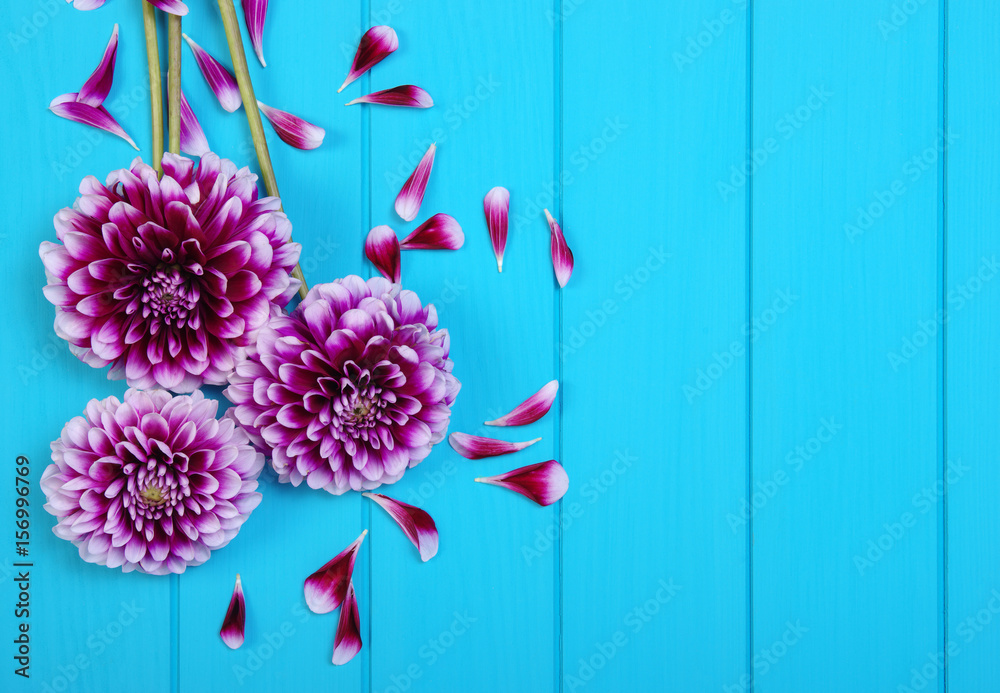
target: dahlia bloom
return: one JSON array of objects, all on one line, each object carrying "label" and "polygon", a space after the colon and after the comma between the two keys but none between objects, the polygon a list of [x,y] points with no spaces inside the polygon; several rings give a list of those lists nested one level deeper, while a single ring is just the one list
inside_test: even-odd
[{"label": "dahlia bloom", "polygon": [[186,567],[205,563],[212,551],[229,543],[261,499],[256,483],[264,463],[263,455],[251,445],[246,433],[227,418],[215,419],[218,403],[200,394],[172,396],[164,390],[138,391],[128,390],[122,402],[114,397],[89,401],[84,416],[74,418],[65,425],[60,438],[51,443],[53,464],[47,467],[40,482],[47,499],[45,509],[59,519],[53,533],[76,544],[83,560],[128,572],[135,570],[153,574],[182,573]]},{"label": "dahlia bloom", "polygon": [[446,433],[452,405],[461,386],[452,373],[447,330],[438,330],[435,306],[423,306],[416,294],[380,277],[366,281],[355,275],[314,287],[291,315],[275,317],[260,331],[256,345],[248,350],[248,359],[238,363],[225,394],[237,406],[230,410],[256,443],[272,453],[271,463],[282,482],[301,483],[339,495],[349,490],[368,490],[399,480],[407,469],[421,462]]},{"label": "dahlia bloom", "polygon": [[291,227],[276,197],[258,198],[255,174],[209,152],[197,164],[181,155],[163,155],[163,178],[137,157],[129,168],[111,172],[104,185],[91,175],[83,180],[74,207],[61,210],[54,219],[59,244],[43,241],[39,250],[47,274],[46,298],[57,307],[55,329],[81,360],[96,368],[111,364],[109,379],[125,378],[130,386],[140,388],[160,387],[187,393],[205,383],[221,386],[269,316],[280,313],[300,284],[289,276],[298,259],[301,246],[290,241]]}]

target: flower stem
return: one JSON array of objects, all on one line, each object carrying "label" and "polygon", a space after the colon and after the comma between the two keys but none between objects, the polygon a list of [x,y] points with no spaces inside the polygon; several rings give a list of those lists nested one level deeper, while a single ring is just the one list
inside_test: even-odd
[{"label": "flower stem", "polygon": [[155,7],[147,0],[143,0],[142,4],[150,85],[153,159],[152,164],[158,175],[162,174],[161,162],[163,151],[163,111],[161,78],[156,23]]},{"label": "flower stem", "polygon": [[182,33],[181,16],[168,13],[168,133],[169,151],[175,154],[180,154],[180,106],[181,84],[181,49]]},{"label": "flower stem", "polygon": [[[270,157],[259,110],[250,77],[240,28],[234,5],[233,0],[218,0],[219,7],[229,47],[235,74],[248,122],[266,192],[269,196],[280,197]],[[308,292],[308,287],[299,265],[297,263],[291,275],[300,280],[299,295],[304,299]]]}]

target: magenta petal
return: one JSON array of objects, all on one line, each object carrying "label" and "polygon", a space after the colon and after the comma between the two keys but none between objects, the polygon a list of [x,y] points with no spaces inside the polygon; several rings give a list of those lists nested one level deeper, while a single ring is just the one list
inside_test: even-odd
[{"label": "magenta petal", "polygon": [[343,603],[347,593],[358,551],[368,530],[366,528],[354,542],[305,580],[304,587],[305,601],[312,612],[319,614],[331,612]]},{"label": "magenta petal", "polygon": [[400,244],[394,231],[386,225],[375,226],[369,233],[365,243],[365,252],[366,256],[386,278],[393,282],[398,283],[401,277]]},{"label": "magenta petal", "polygon": [[484,210],[487,221],[490,238],[497,261],[498,272],[502,272],[502,264],[507,239],[509,204],[509,192],[506,188],[498,186],[490,190],[484,198]]},{"label": "magenta petal", "polygon": [[139,150],[137,145],[103,106],[96,107],[76,101],[77,93],[69,93],[60,96],[53,100],[49,107],[52,112],[62,118],[101,129],[125,139],[134,149]]},{"label": "magenta petal", "polygon": [[325,136],[325,130],[294,115],[278,109],[269,107],[258,100],[257,104],[272,125],[281,140],[298,149],[309,150],[319,147],[322,143]]},{"label": "magenta petal", "polygon": [[195,156],[201,157],[210,151],[206,136],[199,122],[182,91],[181,96],[181,105],[180,114],[181,118],[180,147],[182,151]]},{"label": "magenta petal", "polygon": [[67,0],[67,2],[72,2],[75,9],[86,11],[97,9],[101,7],[105,4],[106,0]]},{"label": "magenta petal", "polygon": [[568,488],[569,480],[564,468],[554,460],[550,460],[516,469],[506,473],[490,477],[476,478],[475,481],[504,487],[517,492],[543,506],[550,505],[563,497]]},{"label": "magenta petal", "polygon": [[485,422],[485,425],[496,426],[516,426],[528,424],[538,420],[548,412],[558,391],[559,385],[557,380],[552,380],[545,385],[537,392],[507,414],[497,419]]},{"label": "magenta petal", "polygon": [[455,250],[461,248],[464,243],[464,234],[461,227],[455,219],[449,215],[443,213],[439,213],[434,215],[418,227],[400,242],[401,249],[442,249]]},{"label": "magenta petal", "polygon": [[205,79],[224,109],[229,112],[234,112],[239,108],[242,102],[237,82],[228,69],[203,49],[187,35],[183,33],[183,37],[187,42]]},{"label": "magenta petal", "polygon": [[395,201],[395,211],[404,221],[411,221],[415,219],[422,203],[430,174],[433,166],[436,149],[436,144],[431,144],[427,151],[423,156],[412,173],[404,184]]},{"label": "magenta petal", "polygon": [[364,103],[421,108],[429,108],[433,106],[433,101],[429,94],[421,88],[413,85],[403,85],[379,91],[360,97],[349,102],[345,105]]},{"label": "magenta petal", "polygon": [[522,450],[541,440],[541,438],[536,438],[532,440],[523,442],[510,442],[456,432],[449,435],[449,442],[453,449],[467,459],[479,459],[507,454]]},{"label": "magenta petal", "polygon": [[149,2],[161,10],[168,13],[180,16],[185,16],[188,12],[188,8],[184,3],[179,0],[149,0]]},{"label": "magenta petal", "polygon": [[544,211],[551,230],[551,252],[553,265],[556,277],[560,287],[565,287],[569,280],[573,270],[574,264],[573,254],[565,240],[562,229],[546,208]]},{"label": "magenta petal", "polygon": [[435,523],[429,514],[420,508],[398,501],[381,494],[369,493],[362,493],[375,502],[388,512],[412,543],[418,548],[422,561],[426,562],[438,552],[439,537]]},{"label": "magenta petal", "polygon": [[268,4],[268,0],[242,0],[245,21],[252,45],[257,56],[262,66],[267,67],[263,55],[262,43],[263,39],[263,32]]},{"label": "magenta petal", "polygon": [[395,31],[391,27],[385,26],[373,26],[362,37],[355,55],[350,72],[342,85],[337,91],[339,93],[350,84],[376,64],[384,59],[398,48],[398,38]]},{"label": "magenta petal", "polygon": [[358,606],[353,583],[349,583],[347,590],[346,598],[342,607],[335,636],[332,664],[341,665],[348,663],[360,651],[362,644],[360,633],[360,623]]},{"label": "magenta petal", "polygon": [[115,23],[112,34],[100,63],[81,88],[77,97],[77,101],[97,108],[104,102],[112,86],[118,45],[119,26]]},{"label": "magenta petal", "polygon": [[220,631],[220,635],[225,644],[232,649],[237,649],[244,643],[245,623],[246,616],[244,595],[241,583],[241,576],[237,574],[234,590]]}]

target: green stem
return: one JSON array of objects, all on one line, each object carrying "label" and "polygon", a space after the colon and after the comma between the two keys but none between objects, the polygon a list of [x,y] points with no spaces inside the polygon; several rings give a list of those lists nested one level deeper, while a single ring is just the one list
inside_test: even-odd
[{"label": "green stem", "polygon": [[143,0],[142,4],[150,86],[151,106],[153,163],[152,164],[158,175],[162,174],[161,163],[163,151],[163,114],[162,91],[155,8],[148,0]]},{"label": "green stem", "polygon": [[182,32],[181,17],[173,14],[168,14],[168,131],[169,151],[175,154],[180,154],[180,108],[181,86],[181,50]]},{"label": "green stem", "polygon": [[[250,76],[243,44],[242,36],[233,0],[218,0],[219,7],[229,47],[235,74],[248,122],[266,192],[269,196],[280,197],[259,111]],[[299,293],[302,298],[306,297],[308,289],[305,279],[297,263],[291,275],[301,281]]]}]

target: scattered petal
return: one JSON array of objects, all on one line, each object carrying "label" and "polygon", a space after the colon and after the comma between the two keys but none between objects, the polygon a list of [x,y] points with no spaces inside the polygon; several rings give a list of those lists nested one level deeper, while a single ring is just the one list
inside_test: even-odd
[{"label": "scattered petal", "polygon": [[395,233],[389,226],[379,225],[370,230],[365,243],[365,253],[367,257],[386,278],[395,283],[399,283],[401,275],[400,252],[400,244]]},{"label": "scattered petal", "polygon": [[242,102],[237,82],[229,70],[202,48],[186,34],[181,35],[187,42],[205,79],[224,109],[229,112],[234,112],[239,108]]},{"label": "scattered petal", "polygon": [[112,85],[117,54],[119,31],[119,25],[115,24],[110,38],[100,63],[81,88],[77,97],[77,101],[98,108],[105,100]]},{"label": "scattered petal", "polygon": [[413,85],[404,85],[378,91],[355,99],[344,105],[352,105],[362,103],[379,104],[391,106],[400,106],[420,108],[429,108],[433,106],[433,101],[429,94],[421,88]]},{"label": "scattered petal", "polygon": [[360,621],[357,601],[353,583],[349,583],[345,600],[341,612],[336,632],[332,660],[332,664],[341,665],[348,663],[360,651],[362,644],[360,633]]},{"label": "scattered petal", "polygon": [[504,487],[517,492],[543,506],[550,505],[562,498],[568,488],[569,481],[566,472],[562,466],[554,460],[548,461],[522,467],[500,475],[490,477],[476,478],[475,481]]},{"label": "scattered petal", "polygon": [[566,243],[562,229],[546,208],[544,212],[551,230],[551,252],[554,270],[560,288],[565,287],[569,280],[574,266],[574,258],[572,252]]},{"label": "scattered petal", "polygon": [[106,0],[66,0],[67,3],[72,2],[75,9],[86,11],[96,9],[101,7],[105,4]]},{"label": "scattered petal", "polygon": [[310,123],[290,113],[274,108],[269,107],[258,100],[257,105],[267,118],[275,130],[281,140],[298,149],[307,150],[315,149],[321,145],[325,136],[325,132],[323,128]]},{"label": "scattered petal", "polygon": [[464,234],[458,222],[452,216],[439,212],[431,217],[412,232],[399,244],[402,249],[437,249],[458,250],[464,243]]},{"label": "scattered petal", "polygon": [[68,93],[55,98],[50,104],[49,108],[56,115],[71,121],[99,128],[120,137],[129,143],[134,149],[139,150],[139,148],[131,138],[103,106],[95,107],[76,101],[78,93]]},{"label": "scattered petal", "polygon": [[244,643],[245,631],[245,620],[246,616],[244,595],[241,583],[241,576],[237,574],[233,593],[220,631],[220,635],[225,644],[231,649],[238,649]]},{"label": "scattered petal", "polygon": [[149,0],[152,4],[162,11],[179,16],[185,16],[188,12],[188,8],[184,3],[179,0]]},{"label": "scattered petal", "polygon": [[180,114],[181,118],[180,141],[180,147],[183,152],[196,156],[201,157],[210,151],[206,136],[199,122],[182,91],[181,96],[181,105]]},{"label": "scattered petal", "polygon": [[341,605],[346,597],[358,551],[368,530],[366,528],[354,542],[305,580],[304,587],[305,600],[311,611],[318,614],[329,613]]},{"label": "scattered petal", "polygon": [[252,46],[262,66],[267,67],[263,55],[262,43],[263,39],[263,32],[268,4],[268,0],[242,0],[245,21]]},{"label": "scattered petal", "polygon": [[509,203],[509,192],[506,188],[498,186],[490,190],[484,198],[484,211],[486,216],[490,238],[497,261],[498,272],[502,272],[503,259],[507,238]]},{"label": "scattered petal", "polygon": [[558,380],[552,380],[546,384],[537,392],[507,414],[497,419],[485,422],[485,425],[496,426],[516,426],[528,424],[536,421],[545,415],[549,410],[558,391],[559,385]]},{"label": "scattered petal", "polygon": [[541,440],[541,438],[536,438],[532,440],[523,442],[511,442],[457,432],[449,435],[449,442],[453,449],[467,459],[479,459],[507,454],[522,450]]},{"label": "scattered petal", "polygon": [[415,219],[422,203],[430,174],[433,166],[436,149],[436,143],[432,143],[417,165],[415,169],[404,184],[395,201],[395,210],[402,219],[409,222]]},{"label": "scattered petal", "polygon": [[349,73],[343,84],[337,91],[339,93],[350,84],[378,63],[387,57],[398,48],[398,38],[395,31],[391,27],[385,26],[373,26],[361,38]]},{"label": "scattered petal", "polygon": [[435,523],[429,514],[420,508],[398,501],[381,494],[369,493],[361,494],[368,497],[388,512],[412,543],[418,548],[422,561],[426,562],[437,554],[439,538]]}]

